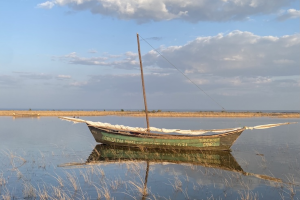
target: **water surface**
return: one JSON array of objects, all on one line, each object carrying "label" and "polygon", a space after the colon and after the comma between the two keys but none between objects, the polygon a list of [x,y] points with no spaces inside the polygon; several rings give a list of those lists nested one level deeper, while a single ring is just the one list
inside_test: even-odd
[{"label": "water surface", "polygon": [[[97,157],[97,144],[85,124],[74,124],[70,122],[62,121],[55,117],[29,118],[22,118],[0,117],[0,196],[21,199],[25,198],[40,199],[47,194],[49,198],[60,199],[97,199],[100,195],[103,200],[108,197],[118,199],[238,199],[249,196],[259,199],[299,199],[300,165],[300,144],[299,123],[263,130],[245,130],[232,147],[232,151],[229,157],[235,167],[229,168],[219,164],[218,155],[210,156],[196,155],[196,159],[209,158],[205,163],[197,162],[191,157],[184,162],[176,162],[180,156],[189,154],[156,153],[138,152],[133,153],[126,150],[110,149],[103,151],[101,156]],[[271,123],[280,123],[290,121],[300,121],[299,119],[254,118],[150,118],[151,126],[162,128],[195,129],[229,128],[243,126],[252,126]],[[132,126],[146,126],[145,118],[106,116],[104,117],[83,117],[83,119]],[[147,168],[147,160],[149,164],[147,184],[148,196],[142,196]],[[90,159],[92,155],[95,160],[92,165],[86,165],[86,161]],[[66,164],[75,162],[82,165],[65,166]],[[274,182],[264,177],[274,177]],[[126,156],[131,155],[129,159],[123,156],[124,151]]]}]

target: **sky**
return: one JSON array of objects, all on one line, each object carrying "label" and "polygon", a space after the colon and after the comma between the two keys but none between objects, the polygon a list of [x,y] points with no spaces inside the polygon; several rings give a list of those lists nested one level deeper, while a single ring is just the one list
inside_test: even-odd
[{"label": "sky", "polygon": [[146,0],[13,0],[0,2],[0,109],[91,109],[96,110],[125,109],[144,109],[137,45],[136,33],[139,33],[145,80],[148,108],[158,110],[232,110],[300,110],[300,19],[299,0]]}]

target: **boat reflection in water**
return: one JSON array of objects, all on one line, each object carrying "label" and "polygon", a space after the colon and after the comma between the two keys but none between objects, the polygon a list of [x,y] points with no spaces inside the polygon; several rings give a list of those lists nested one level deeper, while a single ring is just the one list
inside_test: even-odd
[{"label": "boat reflection in water", "polygon": [[236,160],[229,151],[203,151],[172,149],[174,150],[166,149],[149,149],[139,148],[125,147],[106,145],[100,144],[96,145],[94,149],[88,158],[85,164],[94,164],[122,162],[135,161],[143,161],[147,162],[146,180],[148,176],[149,164],[150,163],[154,164],[165,163],[187,164],[198,165],[205,167],[215,168],[229,171],[241,173],[245,176],[252,176],[257,178],[275,182],[283,183],[281,179],[276,178],[265,175],[257,174],[246,172],[241,167]]},{"label": "boat reflection in water", "polygon": [[147,186],[150,164],[170,163],[181,164],[189,164],[212,168],[214,168],[240,173],[245,176],[252,176],[257,178],[279,183],[285,183],[280,179],[264,175],[257,174],[246,172],[241,167],[236,160],[229,151],[202,151],[174,149],[155,149],[151,148],[149,149],[143,148],[123,147],[100,144],[96,145],[89,157],[87,159],[85,163],[67,163],[59,166],[62,167],[72,166],[93,165],[97,165],[113,163],[132,162],[136,162],[143,161],[147,163],[145,175],[143,198],[147,193]]},{"label": "boat reflection in water", "polygon": [[200,165],[206,167],[210,167],[239,172],[243,172],[243,170],[237,162],[229,151],[194,151],[189,150],[189,151],[177,149],[169,150],[171,149],[154,149],[152,148],[148,149],[142,148],[125,147],[106,145],[101,144],[96,146],[88,158],[85,164],[93,164],[122,162],[139,161],[146,161],[147,165],[145,175],[145,180],[143,186],[143,199],[145,199],[147,192],[147,186],[150,163],[153,164],[166,163],[187,164]]},{"label": "boat reflection in water", "polygon": [[149,149],[126,147],[115,146],[107,145],[100,144],[96,145],[94,149],[88,158],[86,162],[88,164],[99,163],[133,161],[145,161],[153,163],[163,163],[165,162],[181,164],[182,163],[188,164],[199,165],[206,167],[210,167],[233,171],[242,171],[242,169],[235,159],[229,151],[190,151],[174,149]]}]

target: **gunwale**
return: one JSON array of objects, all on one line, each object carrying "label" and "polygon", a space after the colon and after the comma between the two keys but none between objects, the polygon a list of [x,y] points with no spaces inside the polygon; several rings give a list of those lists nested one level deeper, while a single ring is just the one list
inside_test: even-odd
[{"label": "gunwale", "polygon": [[126,131],[119,129],[112,129],[98,126],[94,126],[87,123],[86,123],[88,127],[93,127],[100,130],[114,134],[124,135],[133,137],[148,138],[170,139],[203,139],[220,137],[224,137],[238,132],[242,132],[247,128],[240,128],[232,130],[222,133],[217,133],[209,135],[185,135],[165,134],[160,134],[148,132],[132,131]]}]

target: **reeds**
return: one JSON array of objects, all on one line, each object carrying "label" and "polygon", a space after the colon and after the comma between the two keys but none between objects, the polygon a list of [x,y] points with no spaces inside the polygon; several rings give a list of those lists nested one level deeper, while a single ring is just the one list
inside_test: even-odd
[{"label": "reeds", "polygon": [[50,176],[57,180],[58,183],[60,187],[63,187],[64,185],[64,181],[62,177],[54,173],[55,175],[55,176],[50,174]]},{"label": "reeds", "polygon": [[[144,199],[172,199],[172,195],[177,195],[179,199],[191,199],[195,198],[195,194],[201,194],[200,199],[230,199],[232,194],[238,197],[234,199],[251,200],[257,200],[260,194],[254,189],[250,189],[252,184],[268,185],[268,181],[272,181],[272,179],[262,182],[250,173],[244,174],[238,171],[229,171],[207,167],[209,163],[201,162],[201,155],[192,159],[197,163],[201,163],[204,166],[189,164],[176,164],[157,162],[150,163],[149,176],[149,182],[146,184],[145,176],[146,168],[145,162],[134,160],[134,153],[129,151],[127,156],[133,158],[125,161],[117,161],[113,164],[103,165],[86,165],[82,168],[53,168],[55,171],[49,174],[49,168],[45,169],[38,168],[39,163],[29,161],[20,166],[26,158],[21,159],[14,153],[7,153],[7,165],[10,170],[6,170],[0,173],[0,199],[9,200],[15,198],[11,185],[17,183],[21,185],[17,198],[22,198],[48,200],[60,199],[60,200],[83,199],[114,199],[116,195],[127,194],[134,199],[138,199],[142,197]],[[277,198],[286,199],[299,198],[299,187],[297,183],[300,173],[298,174],[289,174],[284,178],[292,184],[281,183],[275,187],[273,183],[274,190],[281,190]],[[43,182],[35,183],[37,174],[35,170],[49,177],[50,182]],[[265,163],[268,170],[267,161],[269,159],[261,154],[258,158],[258,164]],[[164,188],[162,193],[154,194],[153,187],[157,184]],[[161,182],[157,181],[158,176],[163,176],[166,178]],[[142,149],[141,153],[145,154],[147,158],[147,149]],[[190,174],[200,174],[201,179],[197,178]],[[39,155],[44,159],[44,157],[46,161],[47,153]],[[14,175],[12,179],[6,172]],[[112,152],[112,155],[116,156],[118,152]],[[217,191],[218,195],[216,198],[216,193],[210,191]],[[159,156],[154,151],[153,155]],[[174,152],[174,159],[177,152]],[[44,162],[47,166],[51,165]],[[7,188],[11,188],[10,192]]]},{"label": "reeds", "polygon": [[240,197],[241,200],[258,200],[259,198],[258,199],[258,194],[248,190],[244,191],[239,191]]},{"label": "reeds", "polygon": [[118,190],[118,188],[124,184],[124,181],[120,178],[116,178],[116,179],[111,181],[110,184],[109,184],[113,191],[114,190]]},{"label": "reeds", "polygon": [[104,182],[103,184],[102,182],[102,187],[99,187],[95,184],[93,184],[96,190],[97,194],[97,199],[101,199],[102,196],[107,200],[115,199],[111,197],[111,194],[106,182]]},{"label": "reeds", "polygon": [[37,196],[38,196],[40,200],[48,200],[50,197],[48,193],[48,189],[44,184],[44,187],[43,185],[41,189],[38,185]]},{"label": "reeds", "polygon": [[13,168],[12,169],[12,170],[16,170],[20,167],[22,166],[27,162],[25,158],[22,157],[17,155],[11,151],[7,151],[3,153],[10,159],[10,163]]},{"label": "reeds", "polygon": [[66,172],[67,179],[69,180],[74,190],[77,191],[79,188],[78,183],[77,179],[78,180],[75,173],[71,173],[73,174]]},{"label": "reeds", "polygon": [[294,178],[294,175],[293,174],[289,174],[287,177],[287,179],[290,184],[286,184],[288,185],[286,186],[287,188],[290,192],[290,196],[293,197],[294,197],[297,191],[296,186],[296,182]]},{"label": "reeds", "polygon": [[182,181],[177,177],[179,176],[175,176],[175,180],[174,178],[173,182],[169,182],[171,183],[171,185],[175,191],[179,191],[182,192]]},{"label": "reeds", "polygon": [[67,200],[72,200],[73,198],[69,196],[66,192],[59,187],[52,186],[53,197],[52,195],[51,199]]},{"label": "reeds", "polygon": [[26,198],[35,198],[36,196],[36,189],[31,185],[32,184],[28,182],[24,182],[23,185],[23,197]]},{"label": "reeds", "polygon": [[6,180],[3,175],[3,173],[0,173],[0,186],[4,186],[6,184]]},{"label": "reeds", "polygon": [[1,196],[3,200],[11,200],[11,196],[9,190],[6,188],[4,188],[3,193]]},{"label": "reeds", "polygon": [[80,175],[83,177],[84,181],[90,185],[92,184],[91,177],[88,170],[82,171],[81,169],[80,171]]}]

